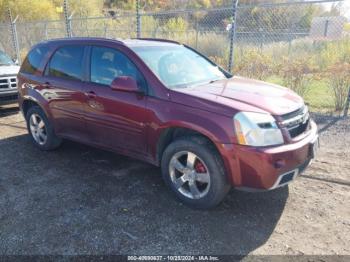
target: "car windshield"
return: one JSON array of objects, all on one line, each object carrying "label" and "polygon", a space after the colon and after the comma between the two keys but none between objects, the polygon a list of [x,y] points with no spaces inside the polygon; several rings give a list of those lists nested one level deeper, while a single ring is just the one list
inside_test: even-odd
[{"label": "car windshield", "polygon": [[3,65],[12,65],[14,64],[10,57],[5,53],[1,51],[0,52],[0,66]]},{"label": "car windshield", "polygon": [[219,67],[213,64],[203,57],[185,46],[179,45],[159,46],[135,47],[132,48],[151,69],[168,88],[183,88],[215,81],[227,78],[223,72],[221,71]]}]

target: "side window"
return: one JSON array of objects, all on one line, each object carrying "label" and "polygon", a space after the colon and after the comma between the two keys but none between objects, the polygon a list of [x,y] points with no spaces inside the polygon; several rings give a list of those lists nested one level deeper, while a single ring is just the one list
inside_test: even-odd
[{"label": "side window", "polygon": [[48,51],[48,47],[44,46],[40,46],[31,50],[23,62],[21,68],[21,72],[22,72],[30,74],[34,74],[38,69],[42,60]]},{"label": "side window", "polygon": [[107,85],[110,85],[115,78],[119,76],[129,76],[134,78],[137,82],[140,88],[145,89],[145,81],[143,77],[134,64],[121,52],[111,48],[101,47],[92,47],[91,58],[91,75],[90,80],[95,83]]},{"label": "side window", "polygon": [[47,73],[50,76],[58,77],[73,80],[82,80],[83,76],[83,67],[82,63],[84,54],[84,46],[66,46],[58,49],[52,57],[49,63]]}]

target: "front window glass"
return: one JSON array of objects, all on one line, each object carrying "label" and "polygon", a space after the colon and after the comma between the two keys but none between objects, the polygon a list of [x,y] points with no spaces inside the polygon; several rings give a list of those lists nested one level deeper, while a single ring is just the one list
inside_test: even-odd
[{"label": "front window glass", "polygon": [[8,65],[12,65],[14,64],[10,57],[5,53],[1,51],[0,52],[0,66]]},{"label": "front window glass", "polygon": [[131,77],[137,81],[140,88],[144,87],[145,81],[141,74],[139,72],[135,65],[131,61],[131,60],[118,50],[106,47],[93,47],[91,55],[91,82],[106,85],[111,85],[112,81],[116,78],[120,76],[127,76]]},{"label": "front window glass", "polygon": [[199,84],[202,84],[226,78],[225,74],[215,65],[211,63],[203,57],[186,47],[179,45],[175,45],[173,46],[162,46],[140,47],[134,47],[132,48],[168,88],[180,88],[187,87]]}]

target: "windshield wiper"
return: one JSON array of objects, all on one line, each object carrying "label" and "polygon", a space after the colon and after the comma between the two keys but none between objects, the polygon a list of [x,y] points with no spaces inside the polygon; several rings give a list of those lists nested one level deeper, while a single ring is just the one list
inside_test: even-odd
[{"label": "windshield wiper", "polygon": [[223,80],[223,79],[218,78],[220,79],[215,79],[210,81],[209,84],[211,84],[218,81]]}]

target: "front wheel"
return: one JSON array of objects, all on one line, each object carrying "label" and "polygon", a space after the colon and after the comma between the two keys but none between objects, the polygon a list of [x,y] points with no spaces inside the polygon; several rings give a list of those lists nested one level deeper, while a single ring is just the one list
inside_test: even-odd
[{"label": "front wheel", "polygon": [[230,188],[224,170],[222,160],[213,145],[205,138],[195,136],[195,137],[182,138],[170,144],[164,151],[161,164],[163,177],[166,183],[180,200],[191,207],[204,209],[211,208],[219,204],[226,195]]}]

